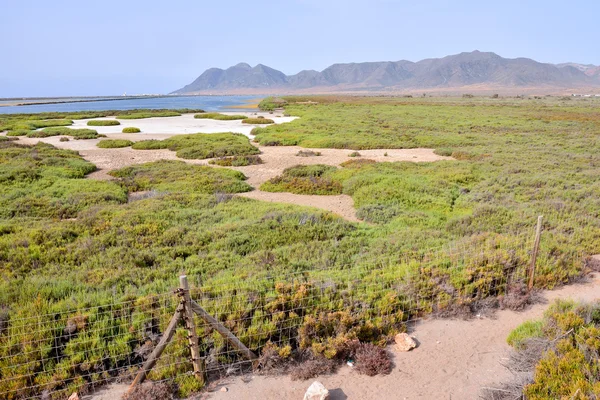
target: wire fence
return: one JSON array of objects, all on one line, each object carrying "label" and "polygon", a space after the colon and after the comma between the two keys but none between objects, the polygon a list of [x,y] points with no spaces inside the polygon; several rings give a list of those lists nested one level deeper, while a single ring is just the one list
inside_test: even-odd
[{"label": "wire fence", "polygon": [[[514,236],[488,235],[478,240],[463,241],[433,250],[408,252],[374,266],[362,263],[342,268],[279,270],[266,266],[263,270],[233,279],[226,270],[202,284],[201,277],[195,277],[189,296],[259,356],[264,347],[293,350],[308,348],[327,357],[334,357],[337,343],[350,338],[365,341],[385,340],[411,322],[430,314],[449,315],[472,311],[485,306],[496,306],[512,296],[523,296],[532,249],[533,235]],[[73,392],[86,393],[109,382],[133,377],[155,348],[181,301],[173,291],[110,304],[37,315],[34,307],[27,316],[11,315],[0,323],[0,399],[64,399]],[[195,317],[199,351],[208,376],[234,373],[252,367],[251,362],[205,320]],[[195,382],[186,328],[180,323],[173,339],[147,378],[155,381],[170,380],[191,390],[200,388]],[[550,269],[564,261],[564,255],[557,256],[542,247],[539,259]],[[569,262],[583,264],[587,256],[582,252],[568,254]]]}]

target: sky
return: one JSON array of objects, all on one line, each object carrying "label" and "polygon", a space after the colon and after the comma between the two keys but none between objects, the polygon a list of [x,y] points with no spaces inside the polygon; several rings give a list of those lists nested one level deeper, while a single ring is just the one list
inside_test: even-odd
[{"label": "sky", "polygon": [[502,1],[440,0],[277,0],[232,1],[180,0],[163,1],[149,0],[0,0],[0,97],[33,97],[169,93],[189,83],[210,67],[226,68],[243,61],[253,65],[261,63],[291,75],[305,69],[322,70],[333,63],[375,61],[420,60],[475,50],[491,51],[508,58],[525,57],[548,63],[573,62],[600,65],[599,0],[506,0]]}]

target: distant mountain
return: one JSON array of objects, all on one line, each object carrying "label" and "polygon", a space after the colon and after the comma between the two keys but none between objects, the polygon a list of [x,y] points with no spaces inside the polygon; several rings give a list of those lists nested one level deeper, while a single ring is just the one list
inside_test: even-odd
[{"label": "distant mountain", "polygon": [[446,90],[456,88],[506,88],[543,88],[550,89],[593,88],[600,87],[600,66],[569,63],[557,65],[542,63],[526,58],[508,59],[491,52],[473,51],[436,59],[427,59],[417,62],[406,61],[335,64],[322,71],[306,70],[294,75],[288,76],[279,71],[260,64],[252,68],[249,64],[241,63],[225,70],[212,68],[200,75],[195,81],[173,93],[177,94],[226,93],[286,93],[313,91],[318,92],[436,90]]}]

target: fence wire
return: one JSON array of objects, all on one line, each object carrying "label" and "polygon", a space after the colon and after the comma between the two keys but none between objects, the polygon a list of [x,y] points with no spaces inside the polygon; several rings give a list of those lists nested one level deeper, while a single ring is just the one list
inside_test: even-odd
[{"label": "fence wire", "polygon": [[[207,283],[194,285],[189,292],[192,298],[258,355],[265,346],[293,349],[308,348],[331,357],[336,339],[353,338],[364,340],[388,337],[410,323],[430,314],[449,315],[476,310],[492,301],[499,301],[523,290],[533,239],[531,235],[507,237],[498,235],[477,241],[462,242],[432,250],[408,252],[375,266],[360,263],[344,268],[299,269],[284,271],[266,268],[235,280],[229,278],[227,270],[215,275]],[[0,400],[66,399],[73,392],[85,393],[116,379],[127,380],[135,374],[159,341],[180,300],[173,291],[134,300],[38,315],[31,309],[27,315],[10,315],[0,333]],[[195,316],[200,352],[209,374],[229,374],[250,367],[250,363],[209,324]],[[187,333],[182,323],[149,378],[156,381],[173,380],[179,383],[194,380]],[[583,263],[586,256],[582,251],[570,255],[570,262]],[[541,248],[540,257],[547,261],[554,259],[550,249]]]}]

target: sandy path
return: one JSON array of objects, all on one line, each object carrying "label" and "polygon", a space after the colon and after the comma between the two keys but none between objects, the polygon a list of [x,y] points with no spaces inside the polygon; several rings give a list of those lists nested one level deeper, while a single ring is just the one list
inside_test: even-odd
[{"label": "sandy path", "polygon": [[[322,154],[320,156],[300,157],[295,155],[301,150],[311,150],[295,146],[262,146],[255,143],[261,152],[263,164],[231,168],[243,172],[248,178],[248,183],[257,190],[239,195],[245,197],[268,202],[287,203],[314,207],[330,211],[350,221],[358,221],[352,198],[346,195],[328,196],[264,192],[258,189],[262,183],[281,174],[284,169],[297,165],[325,164],[335,166],[352,159],[348,156],[354,150],[334,149],[311,149]],[[134,150],[130,148],[110,149],[100,149],[95,145],[102,139],[60,141],[60,136],[44,138],[20,138],[19,143],[34,144],[40,141],[51,144],[59,148],[75,150],[85,159],[96,165],[98,170],[88,175],[89,178],[102,180],[113,179],[108,173],[111,170],[164,159],[171,160],[181,160],[193,164],[208,165],[208,160],[187,160],[179,159],[174,152],[167,150]],[[361,157],[381,162],[407,161],[412,162],[428,162],[453,159],[434,154],[432,149],[417,148],[415,149],[384,149],[360,151]],[[107,136],[112,139],[126,139],[134,141],[153,139],[161,140],[174,136],[168,133],[156,133],[134,134],[108,133]],[[179,117],[171,118],[154,118],[139,121],[160,120],[172,120]],[[238,121],[212,121],[216,123],[235,123]]]},{"label": "sandy path", "polygon": [[[557,290],[542,292],[547,303],[535,305],[523,312],[505,310],[497,312],[493,318],[485,318],[466,321],[437,319],[425,320],[417,324],[413,333],[420,343],[418,348],[408,353],[396,353],[389,347],[395,365],[391,375],[370,377],[358,374],[349,367],[343,366],[337,373],[316,378],[331,391],[331,400],[356,399],[364,400],[397,399],[466,400],[477,399],[482,387],[494,387],[498,383],[510,378],[511,374],[503,365],[507,360],[510,348],[506,343],[507,335],[522,322],[541,317],[551,301],[559,298],[591,301],[600,299],[600,274],[593,274],[587,283],[566,286]],[[224,379],[214,386],[214,391],[203,394],[196,398],[215,400],[259,400],[302,399],[305,391],[313,381],[292,381],[288,376],[270,376],[248,375]],[[114,384],[91,398],[95,400],[117,399],[127,388],[127,384]],[[227,387],[227,392],[220,392],[221,387]]]}]

